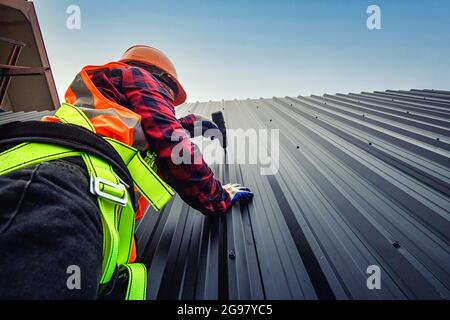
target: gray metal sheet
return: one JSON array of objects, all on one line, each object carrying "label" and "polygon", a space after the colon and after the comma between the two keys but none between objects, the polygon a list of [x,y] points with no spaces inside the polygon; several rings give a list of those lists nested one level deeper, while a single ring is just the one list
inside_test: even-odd
[{"label": "gray metal sheet", "polygon": [[6,123],[17,121],[37,121],[41,119],[45,116],[49,115],[53,112],[51,111],[45,111],[17,112],[11,112],[8,111],[4,112],[0,112],[0,125]]},{"label": "gray metal sheet", "polygon": [[[226,217],[208,218],[184,204],[177,196],[162,213],[149,212],[137,229],[139,248],[149,271],[149,299],[389,299],[450,298],[450,156],[450,91],[413,90],[367,93],[196,103],[186,104],[178,108],[179,116],[194,112],[207,116],[222,109],[229,128],[280,129],[280,170],[275,176],[261,176],[258,165],[210,165],[223,183],[238,182],[250,187],[255,193],[254,202],[247,207],[236,206]],[[366,285],[368,265],[381,266],[382,290],[369,290]]]},{"label": "gray metal sheet", "polygon": [[[280,169],[275,176],[261,176],[259,165],[211,164],[211,168],[223,183],[237,182],[250,187],[255,193],[254,201],[247,207],[234,206],[232,212],[222,217],[205,217],[176,197],[160,214],[150,211],[137,227],[138,246],[141,258],[148,268],[148,299],[407,299],[450,298],[450,133],[450,92],[433,90],[390,91],[385,92],[211,102],[186,104],[176,109],[179,114],[195,113],[207,116],[222,109],[229,128],[280,129]],[[368,265],[378,265],[381,269],[382,290],[369,290],[366,285]],[[11,120],[35,120],[43,117],[41,113],[0,113],[0,124]]]}]

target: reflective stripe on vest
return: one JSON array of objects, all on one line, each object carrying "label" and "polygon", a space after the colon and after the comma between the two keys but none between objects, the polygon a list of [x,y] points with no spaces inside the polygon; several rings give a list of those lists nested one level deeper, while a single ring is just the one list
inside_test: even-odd
[{"label": "reflective stripe on vest", "polygon": [[[127,291],[127,299],[144,299],[146,295],[146,273],[145,266],[138,264],[128,264],[130,256],[135,224],[135,216],[127,189],[109,164],[103,160],[95,156],[55,145],[36,143],[23,143],[0,154],[0,176],[31,165],[73,156],[82,156],[90,177],[90,191],[97,196],[103,228],[103,255],[101,284],[106,284],[110,282],[117,267],[128,274],[129,280]],[[153,206],[156,210],[160,210],[175,193],[167,186],[145,162],[140,155],[138,150],[109,138],[105,138],[119,154],[130,172],[135,185]],[[61,108],[55,114],[61,122],[75,124],[95,132],[95,129],[80,109],[64,103]]]},{"label": "reflective stripe on vest", "polygon": [[114,62],[101,66],[90,66],[84,67],[74,80],[67,91],[65,97],[66,101],[82,109],[85,113],[96,130],[97,133],[103,136],[112,138],[134,147],[144,152],[148,146],[141,124],[141,117],[137,114],[129,109],[105,97],[97,88],[92,81],[90,77],[93,73],[102,69],[123,68],[128,66],[122,63]]}]

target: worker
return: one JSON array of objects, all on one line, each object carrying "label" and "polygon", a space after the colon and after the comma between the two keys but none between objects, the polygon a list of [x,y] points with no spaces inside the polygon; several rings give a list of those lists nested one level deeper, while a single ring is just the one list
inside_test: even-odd
[{"label": "worker", "polygon": [[[168,183],[187,204],[206,215],[226,214],[236,201],[249,202],[254,197],[249,189],[236,184],[220,185],[189,136],[196,124],[206,129],[214,129],[216,124],[192,114],[177,120],[174,107],[185,103],[186,94],[178,79],[173,63],[160,50],[138,44],[128,49],[119,61],[100,66],[86,66],[75,78],[65,95],[66,101],[53,115],[40,121],[10,124],[0,127],[0,197],[2,201],[0,213],[0,299],[79,299],[116,298],[118,287],[128,299],[145,299],[146,279],[145,266],[139,264],[133,237],[135,219],[142,218],[147,202],[158,212],[174,194]],[[175,164],[173,156],[187,158],[193,161]],[[181,145],[182,151],[173,152]]]}]

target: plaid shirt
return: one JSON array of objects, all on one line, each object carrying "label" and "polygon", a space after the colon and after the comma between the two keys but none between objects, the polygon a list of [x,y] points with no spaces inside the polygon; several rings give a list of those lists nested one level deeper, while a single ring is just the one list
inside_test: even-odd
[{"label": "plaid shirt", "polygon": [[[173,103],[173,97],[156,78],[144,69],[130,66],[121,68],[101,69],[90,75],[92,81],[104,96],[130,109],[141,116],[141,123],[149,144],[150,151],[157,154],[157,160],[158,175],[172,187],[186,203],[205,214],[220,213],[226,213],[231,207],[231,200],[228,193],[223,189],[219,181],[215,179],[212,171],[205,162],[198,148],[190,139],[184,130],[194,126],[196,119],[195,115],[189,115],[180,119],[176,119]],[[189,152],[193,164],[174,164],[171,157],[173,149],[181,143],[183,152]],[[172,141],[172,136],[175,132],[179,141]],[[183,154],[183,159],[188,155]]]}]

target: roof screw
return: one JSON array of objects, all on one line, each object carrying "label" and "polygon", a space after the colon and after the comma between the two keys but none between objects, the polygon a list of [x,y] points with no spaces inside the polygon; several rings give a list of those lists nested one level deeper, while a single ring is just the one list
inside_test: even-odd
[{"label": "roof screw", "polygon": [[270,122],[272,122],[272,119],[270,119]]},{"label": "roof screw", "polygon": [[438,138],[436,138],[437,141],[441,141],[440,140],[439,136]]},{"label": "roof screw", "polygon": [[318,116],[316,116],[315,119],[318,119]]},{"label": "roof screw", "polygon": [[391,244],[395,247],[393,248],[399,249],[401,247],[399,241],[395,241]]},{"label": "roof screw", "polygon": [[362,117],[365,118],[365,114],[363,114]]},{"label": "roof screw", "polygon": [[409,114],[411,112],[408,111],[405,113]]},{"label": "roof screw", "polygon": [[235,251],[232,249],[230,251],[229,249],[228,257],[232,260],[234,260],[236,257]]},{"label": "roof screw", "polygon": [[297,149],[300,149],[300,146],[297,146]]},{"label": "roof screw", "polygon": [[370,147],[372,144],[372,142],[369,142]]}]

